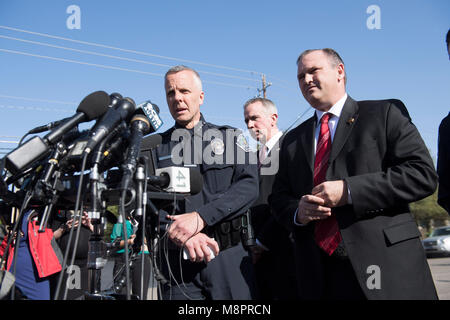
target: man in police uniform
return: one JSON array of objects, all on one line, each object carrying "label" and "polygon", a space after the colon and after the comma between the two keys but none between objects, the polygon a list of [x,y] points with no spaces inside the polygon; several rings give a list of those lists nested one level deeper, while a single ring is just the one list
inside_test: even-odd
[{"label": "man in police uniform", "polygon": [[[161,240],[160,250],[163,257],[161,262],[163,274],[168,281],[163,287],[163,299],[251,299],[253,290],[253,274],[251,261],[241,242],[240,232],[243,215],[258,196],[258,177],[256,161],[249,165],[250,155],[239,142],[240,138],[232,127],[218,126],[206,122],[200,112],[200,107],[205,99],[200,78],[196,71],[184,66],[177,66],[170,69],[165,75],[165,87],[167,103],[171,114],[176,123],[172,128],[162,134],[162,142],[156,151],[157,167],[182,166],[199,170],[203,178],[203,187],[201,192],[160,208],[160,223],[167,232]],[[184,248],[189,259],[182,258]]]}]

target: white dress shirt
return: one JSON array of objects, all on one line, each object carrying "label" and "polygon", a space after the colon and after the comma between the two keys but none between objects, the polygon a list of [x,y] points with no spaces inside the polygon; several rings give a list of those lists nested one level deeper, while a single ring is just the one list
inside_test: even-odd
[{"label": "white dress shirt", "polygon": [[[320,121],[322,117],[325,113],[331,113],[333,116],[329,118],[328,124],[330,132],[332,142],[334,141],[334,137],[343,107],[348,96],[346,92],[345,95],[340,99],[326,112],[315,110],[318,121],[315,131],[314,153],[316,152],[316,148],[319,137],[320,129]],[[304,225],[299,223],[297,221],[298,208],[297,208],[294,215],[294,221],[295,225],[302,226]],[[352,202],[349,188],[348,191],[348,203],[351,204]]]}]

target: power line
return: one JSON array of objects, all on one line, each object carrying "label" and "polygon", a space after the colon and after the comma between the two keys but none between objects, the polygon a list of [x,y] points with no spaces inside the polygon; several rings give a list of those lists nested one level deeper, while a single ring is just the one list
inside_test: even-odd
[{"label": "power line", "polygon": [[[107,69],[117,70],[137,73],[162,77],[165,75],[150,72],[118,67],[98,64],[91,63],[75,60],[54,57],[41,55],[25,52],[0,48],[0,51],[3,52],[22,55],[35,57],[52,60],[63,62],[92,66]],[[217,84],[225,86],[236,87],[241,88],[245,88],[247,89],[252,88],[256,89],[256,87],[231,84],[227,83],[212,81],[206,80],[201,81],[207,83]]]},{"label": "power line", "polygon": [[[134,59],[123,57],[100,53],[86,50],[82,50],[73,48],[56,45],[51,44],[42,42],[34,41],[23,39],[0,35],[0,38],[28,43],[60,49],[65,50],[81,53],[93,55],[115,59],[151,65],[163,67],[168,67],[168,68],[172,67],[171,65],[156,63],[142,60]],[[219,73],[212,72],[201,70],[195,70],[200,73],[223,77],[250,81],[259,82],[259,80],[249,78],[230,75]]]},{"label": "power line", "polygon": [[74,102],[69,102],[53,100],[42,99],[34,98],[23,97],[0,94],[0,97],[5,98],[22,100],[33,101],[44,102],[49,103],[53,103],[70,105],[74,105],[78,104]]},{"label": "power line", "polygon": [[[78,40],[42,33],[0,25],[0,28],[7,30],[25,33],[54,39],[67,41],[80,44],[93,46],[141,55],[176,61],[184,62],[222,69],[253,74],[258,74],[264,77],[267,76],[260,72],[225,66],[205,63],[196,61],[165,56],[139,51],[121,48],[97,43]],[[104,54],[90,51],[71,48],[45,43],[0,35],[0,37],[7,39],[25,42],[52,47],[67,50],[94,55],[129,61],[159,66],[170,67],[170,65],[161,64],[152,62]],[[259,82],[259,80],[248,78],[200,70],[196,70],[201,73],[224,77],[245,80],[255,82]],[[78,62],[70,61],[73,63],[79,63],[104,68],[135,72],[154,75],[153,73],[136,70],[127,70],[124,68],[109,66],[90,64],[86,62]],[[257,90],[265,93],[266,90],[272,83],[266,87],[263,83],[263,88],[261,89],[252,86],[232,85],[228,83],[209,81],[203,81],[215,84],[235,87],[256,89]],[[282,80],[271,75],[268,75],[269,77],[288,84],[289,82]],[[278,87],[293,90],[277,84],[276,84]],[[48,59],[52,59],[52,57],[48,57]],[[61,58],[53,58],[56,59],[63,59]]]},{"label": "power line", "polygon": [[135,54],[147,56],[176,61],[183,62],[217,68],[221,69],[225,69],[234,71],[255,74],[262,74],[259,72],[242,69],[218,65],[204,63],[202,62],[165,56],[154,54],[133,50],[110,46],[96,43],[78,40],[57,36],[20,29],[6,26],[0,25],[0,28],[9,30],[41,36],[61,40],[68,41],[81,44],[94,46],[103,48],[116,50]]},{"label": "power line", "polygon": [[0,105],[0,108],[7,109],[29,110],[44,111],[48,111],[52,112],[56,111],[61,112],[73,112],[68,110],[63,109],[47,108],[31,106],[24,106],[6,105]]}]

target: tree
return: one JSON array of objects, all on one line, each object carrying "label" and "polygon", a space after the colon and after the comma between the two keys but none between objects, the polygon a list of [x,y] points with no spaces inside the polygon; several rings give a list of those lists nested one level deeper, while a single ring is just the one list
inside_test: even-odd
[{"label": "tree", "polygon": [[446,225],[449,218],[448,213],[441,207],[437,203],[437,189],[436,192],[430,196],[419,201],[410,204],[411,211],[418,225],[425,228],[429,233],[433,227],[437,226]]}]

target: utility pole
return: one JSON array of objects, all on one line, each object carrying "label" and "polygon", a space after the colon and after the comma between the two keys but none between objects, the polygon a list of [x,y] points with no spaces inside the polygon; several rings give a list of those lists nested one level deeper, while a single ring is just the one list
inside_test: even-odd
[{"label": "utility pole", "polygon": [[267,98],[267,93],[266,95],[267,88],[271,86],[271,83],[267,83],[265,74],[262,74],[262,89],[257,89],[258,91],[258,96],[260,96],[260,93],[263,92],[263,97],[266,98]]}]

